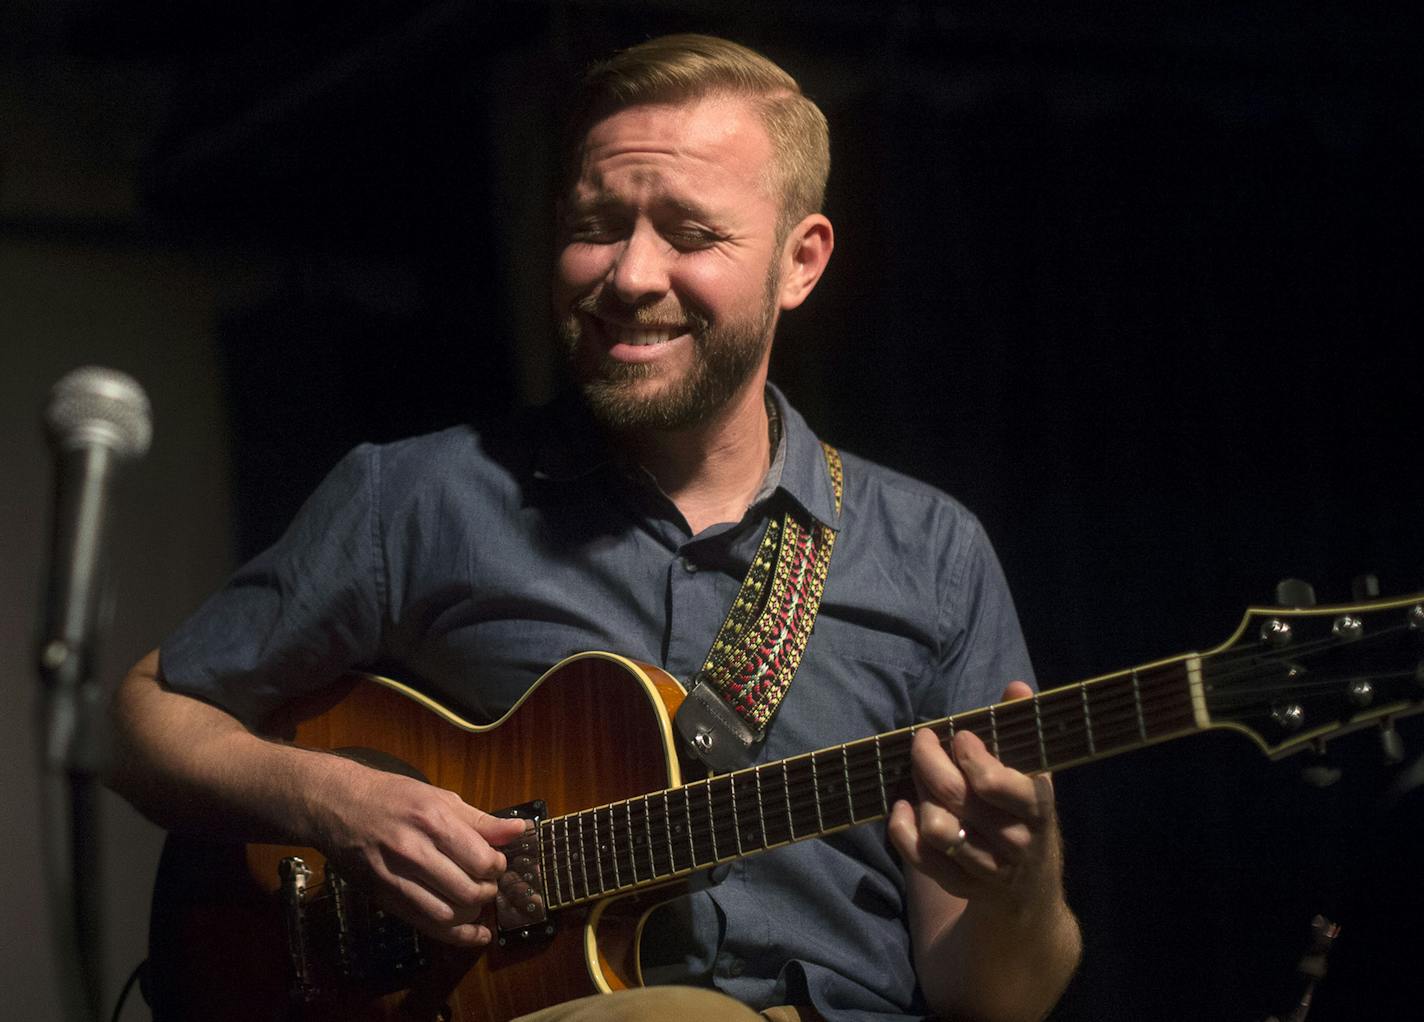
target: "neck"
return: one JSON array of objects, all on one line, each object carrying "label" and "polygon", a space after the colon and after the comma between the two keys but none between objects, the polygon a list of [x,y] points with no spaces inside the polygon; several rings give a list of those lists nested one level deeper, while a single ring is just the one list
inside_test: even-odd
[{"label": "neck", "polygon": [[759,489],[769,469],[772,455],[764,395],[764,380],[760,378],[708,421],[684,430],[644,432],[626,437],[626,449],[653,477],[683,515],[694,535],[714,524],[739,520]]}]

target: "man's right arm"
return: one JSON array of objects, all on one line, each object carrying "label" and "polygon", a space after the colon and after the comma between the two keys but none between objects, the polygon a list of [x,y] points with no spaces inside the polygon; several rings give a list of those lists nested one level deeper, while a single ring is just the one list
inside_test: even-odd
[{"label": "man's right arm", "polygon": [[112,708],[116,746],[108,784],[164,828],[222,840],[281,842],[316,847],[339,865],[348,876],[366,881],[379,903],[430,936],[454,944],[477,945],[489,942],[489,929],[474,921],[492,898],[506,861],[496,848],[519,837],[523,823],[494,817],[465,804],[455,794],[403,776],[370,769],[345,758],[263,739],[219,707],[168,688],[161,680],[157,650],[136,663],[117,691]]}]

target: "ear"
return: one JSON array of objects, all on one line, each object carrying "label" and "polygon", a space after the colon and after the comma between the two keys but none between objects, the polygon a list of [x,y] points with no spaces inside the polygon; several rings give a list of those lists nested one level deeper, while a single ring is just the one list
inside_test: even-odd
[{"label": "ear", "polygon": [[818,213],[807,216],[789,232],[781,253],[781,275],[778,299],[780,309],[789,310],[798,307],[813,290],[824,271],[834,247],[834,233],[831,223],[824,215]]}]

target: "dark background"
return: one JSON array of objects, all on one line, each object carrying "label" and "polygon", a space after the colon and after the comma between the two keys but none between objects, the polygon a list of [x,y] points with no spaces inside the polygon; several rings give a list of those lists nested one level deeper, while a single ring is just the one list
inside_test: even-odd
[{"label": "dark background", "polygon": [[[266,545],[344,449],[470,419],[488,421],[558,385],[546,311],[556,124],[585,61],[663,31],[714,31],[763,50],[798,77],[832,122],[833,169],[827,211],[837,228],[837,252],[817,293],[784,323],[772,375],[826,439],[944,487],[983,518],[1010,578],[1043,688],[1216,643],[1286,575],[1312,580],[1323,603],[1349,599],[1352,576],[1374,571],[1386,596],[1424,590],[1416,249],[1422,237],[1419,25],[1350,4],[1091,4],[1067,12],[1032,3],[276,3],[168,5],[105,0],[19,7],[6,65],[30,75],[107,72],[136,126],[113,156],[133,190],[122,217],[0,205],[0,240],[172,254],[254,268],[259,282],[219,301],[211,325],[231,471],[233,557]],[[1301,755],[1272,764],[1243,737],[1223,732],[1072,770],[1058,777],[1072,901],[1086,932],[1085,963],[1054,1019],[1256,1019],[1286,1010],[1300,990],[1292,970],[1317,911],[1344,924],[1311,1019],[1414,1016],[1421,908],[1421,799],[1368,733],[1331,746],[1342,780],[1322,791],[1300,781]],[[1404,721],[1408,768],[1424,746],[1418,721]]]}]

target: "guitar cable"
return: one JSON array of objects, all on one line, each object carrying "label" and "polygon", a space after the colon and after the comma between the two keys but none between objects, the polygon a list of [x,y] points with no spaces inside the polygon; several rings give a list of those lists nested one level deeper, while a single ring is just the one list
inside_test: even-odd
[{"label": "guitar cable", "polygon": [[141,980],[148,962],[145,958],[139,962],[130,973],[117,999],[110,1022],[119,1022],[123,1007],[136,982]]}]

